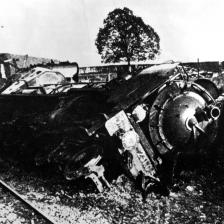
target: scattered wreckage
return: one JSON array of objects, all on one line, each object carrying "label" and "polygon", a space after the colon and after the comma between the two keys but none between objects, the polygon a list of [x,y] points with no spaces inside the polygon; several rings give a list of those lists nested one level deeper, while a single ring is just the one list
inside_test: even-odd
[{"label": "scattered wreckage", "polygon": [[218,129],[218,123],[221,112],[221,104],[218,99],[219,92],[215,84],[209,80],[200,78],[191,81],[183,66],[177,63],[172,63],[152,66],[143,70],[135,76],[121,80],[115,79],[107,83],[68,83],[61,73],[38,67],[23,75],[2,91],[0,95],[0,153],[2,158],[40,166],[49,165],[61,172],[67,180],[73,180],[83,177],[92,179],[100,192],[105,186],[110,187],[110,175],[120,169],[139,184],[143,192],[148,192],[154,184],[168,185],[171,179],[176,156],[179,152],[198,151],[206,151],[216,140]]}]

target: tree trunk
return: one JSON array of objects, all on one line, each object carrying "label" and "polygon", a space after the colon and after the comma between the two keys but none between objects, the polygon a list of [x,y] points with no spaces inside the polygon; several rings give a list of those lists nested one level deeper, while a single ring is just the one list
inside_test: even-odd
[{"label": "tree trunk", "polygon": [[127,59],[128,64],[127,71],[130,75],[131,71],[131,67],[130,58],[127,58]]}]

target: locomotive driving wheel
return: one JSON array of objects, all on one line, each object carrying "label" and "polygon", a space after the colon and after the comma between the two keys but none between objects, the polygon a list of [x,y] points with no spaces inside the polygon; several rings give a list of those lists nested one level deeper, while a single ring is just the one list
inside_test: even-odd
[{"label": "locomotive driving wheel", "polygon": [[189,82],[182,80],[172,82],[160,91],[159,92],[149,112],[149,133],[153,144],[161,155],[166,153],[175,149],[179,151],[183,150],[184,151],[190,148],[203,148],[208,146],[213,142],[216,135],[216,121],[220,114],[219,108],[215,106],[214,100],[210,93],[197,83]]}]

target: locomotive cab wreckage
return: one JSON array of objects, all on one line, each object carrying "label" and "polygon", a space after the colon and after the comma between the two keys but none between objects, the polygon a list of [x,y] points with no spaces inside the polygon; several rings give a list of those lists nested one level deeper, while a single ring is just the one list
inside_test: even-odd
[{"label": "locomotive cab wreckage", "polygon": [[0,128],[1,156],[6,159],[10,157],[18,161],[29,162],[39,165],[50,164],[55,167],[69,180],[77,179],[81,177],[91,178],[100,192],[105,186],[110,187],[108,176],[119,166],[130,177],[139,183],[142,191],[146,192],[150,191],[152,185],[156,184],[167,185],[172,174],[173,166],[169,163],[174,161],[175,155],[180,152],[207,150],[216,139],[221,106],[217,100],[219,93],[214,83],[206,79],[201,79],[190,80],[183,66],[178,63],[171,63],[157,65],[147,68],[136,75],[126,80],[120,80],[116,79],[100,85],[78,83],[74,84],[67,83],[62,74],[48,69],[36,68],[16,81],[10,86],[2,91],[0,98],[1,109],[0,114]]}]

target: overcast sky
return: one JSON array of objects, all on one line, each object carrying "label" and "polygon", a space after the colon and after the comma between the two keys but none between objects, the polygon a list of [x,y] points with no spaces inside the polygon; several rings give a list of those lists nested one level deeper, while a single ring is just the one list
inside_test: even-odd
[{"label": "overcast sky", "polygon": [[77,61],[81,66],[90,65],[99,65],[101,61],[94,43],[99,29],[102,25],[108,13],[116,8],[120,8],[127,7],[133,11],[135,15],[143,17],[144,22],[152,26],[159,35],[161,39],[161,55],[157,58],[161,61],[170,59],[184,61],[196,61],[198,57],[200,61],[207,60],[224,60],[224,0],[134,0],[4,0],[0,0],[0,52],[4,53],[27,54],[31,56],[45,57],[63,60]]}]

